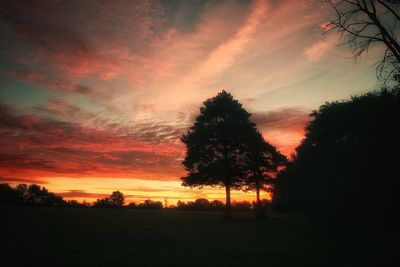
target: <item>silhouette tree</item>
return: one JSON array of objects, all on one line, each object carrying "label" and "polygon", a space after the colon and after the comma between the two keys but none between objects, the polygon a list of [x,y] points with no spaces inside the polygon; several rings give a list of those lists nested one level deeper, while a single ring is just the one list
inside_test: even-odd
[{"label": "silhouette tree", "polygon": [[186,210],[223,210],[225,206],[223,202],[216,200],[211,201],[211,202],[204,198],[199,198],[194,201],[184,202],[179,200],[176,207],[177,209]]},{"label": "silhouette tree", "polygon": [[240,211],[251,211],[252,207],[252,203],[248,201],[236,202],[235,200],[232,204],[232,208],[235,210]]},{"label": "silhouette tree", "polygon": [[119,208],[123,206],[125,201],[123,193],[122,193],[119,191],[114,191],[110,196],[102,199],[97,199],[96,202],[93,203],[93,207],[104,208]]},{"label": "silhouette tree", "polygon": [[109,208],[113,206],[110,205],[110,201],[108,197],[102,199],[98,199],[93,203],[92,207],[99,208]]},{"label": "silhouette tree", "polygon": [[58,206],[64,206],[68,203],[62,199],[62,197],[48,191],[45,187],[41,187],[35,184],[28,186],[25,184],[21,184],[17,185],[15,189],[11,187],[7,184],[1,184],[0,189],[0,203],[7,203],[7,205],[14,205],[37,206],[45,206],[49,207]]},{"label": "silhouette tree", "polygon": [[198,115],[194,124],[181,139],[187,148],[186,156],[183,162],[183,164],[188,172],[187,176],[182,178],[183,186],[197,187],[208,186],[221,186],[225,187],[226,195],[226,218],[231,218],[231,205],[230,190],[239,188],[244,184],[245,168],[245,156],[246,148],[245,144],[255,130],[255,124],[250,121],[250,115],[234,97],[225,91],[222,91],[216,96],[205,101],[200,109],[200,115]]},{"label": "silhouette tree", "polygon": [[137,203],[133,202],[131,202],[125,207],[130,208],[134,209],[139,207],[138,206]]},{"label": "silhouette tree", "polygon": [[312,113],[313,119],[307,127],[305,139],[297,149],[295,158],[282,173],[277,176],[273,201],[274,208],[281,210],[313,212],[323,214],[333,218],[353,219],[368,218],[362,221],[374,220],[392,222],[399,204],[398,191],[400,180],[397,167],[398,159],[397,155],[400,148],[399,131],[396,126],[400,115],[400,85],[393,89],[367,93],[347,101],[327,103]]},{"label": "silhouette tree", "polygon": [[210,202],[205,198],[200,198],[196,199],[194,203],[196,208],[197,209],[202,210],[206,210],[210,208]]},{"label": "silhouette tree", "polygon": [[247,158],[248,170],[248,174],[246,178],[246,185],[245,190],[256,190],[256,213],[258,217],[264,217],[265,213],[265,208],[264,210],[260,198],[260,190],[268,190],[267,186],[271,186],[273,182],[273,178],[278,171],[278,169],[284,166],[287,162],[287,158],[283,155],[272,145],[265,141],[262,135],[258,131],[254,133],[254,137],[249,139],[248,143],[248,154]]},{"label": "silhouette tree", "polygon": [[353,50],[353,54],[355,59],[359,58],[363,54],[367,52],[371,45],[376,44],[383,44],[385,48],[384,54],[377,64],[377,74],[379,79],[383,79],[385,83],[394,74],[399,74],[400,66],[400,46],[397,37],[399,31],[400,13],[400,1],[394,0],[329,0],[329,2],[334,9],[336,14],[335,18],[325,25],[325,30],[337,30],[340,34],[345,43],[349,45]]},{"label": "silhouette tree", "polygon": [[108,200],[111,206],[114,207],[122,207],[124,205],[124,201],[125,201],[123,193],[122,193],[119,191],[113,191],[111,195]]},{"label": "silhouette tree", "polygon": [[0,206],[16,206],[22,204],[22,202],[20,198],[17,190],[13,189],[10,185],[6,184],[0,184]]},{"label": "silhouette tree", "polygon": [[214,210],[222,210],[224,207],[225,206],[223,202],[218,200],[214,200],[210,202],[210,208]]},{"label": "silhouette tree", "polygon": [[28,203],[29,194],[28,191],[28,185],[24,184],[19,184],[16,186],[16,190],[18,193],[18,195],[21,200],[21,202],[25,204]]},{"label": "silhouette tree", "polygon": [[147,209],[162,209],[163,207],[162,202],[160,201],[155,201],[148,199],[142,203],[138,204],[138,208]]}]

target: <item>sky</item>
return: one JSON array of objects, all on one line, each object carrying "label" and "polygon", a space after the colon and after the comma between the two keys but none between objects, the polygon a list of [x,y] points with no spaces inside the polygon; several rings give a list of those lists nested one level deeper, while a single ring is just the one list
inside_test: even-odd
[{"label": "sky", "polygon": [[[187,201],[201,197],[224,200],[224,190],[211,188],[193,189],[182,187],[180,179],[186,173],[181,163],[186,149],[179,139],[192,124],[203,102],[224,89],[231,93],[252,114],[252,118],[266,140],[290,157],[304,136],[304,128],[310,119],[308,114],[326,102],[344,99],[377,88],[374,64],[382,51],[380,47],[373,47],[368,54],[354,63],[351,49],[340,44],[340,37],[334,32],[324,32],[323,27],[333,14],[332,9],[321,0],[189,1],[127,1],[123,0],[109,1],[74,0],[0,1],[0,182],[38,184],[69,199],[92,201],[116,190],[123,192],[127,200],[139,202],[149,198],[173,204],[178,200]],[[254,200],[254,192],[239,192],[232,194],[234,200]]]}]

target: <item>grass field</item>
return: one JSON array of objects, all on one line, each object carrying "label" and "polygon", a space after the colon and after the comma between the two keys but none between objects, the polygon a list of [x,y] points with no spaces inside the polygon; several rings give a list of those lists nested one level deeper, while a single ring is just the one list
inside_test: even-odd
[{"label": "grass field", "polygon": [[164,210],[92,209],[52,208],[0,208],[1,214],[0,247],[2,256],[1,266],[27,265],[42,266],[128,266],[132,265],[147,266],[157,265],[162,266],[180,266],[187,265],[200,266],[225,265],[248,266],[398,266],[398,236],[386,234],[380,229],[374,231],[351,227],[332,227],[306,216],[294,215],[270,214],[269,218],[261,221],[254,218],[252,213],[236,213],[233,221],[222,220],[220,212],[199,212]]}]

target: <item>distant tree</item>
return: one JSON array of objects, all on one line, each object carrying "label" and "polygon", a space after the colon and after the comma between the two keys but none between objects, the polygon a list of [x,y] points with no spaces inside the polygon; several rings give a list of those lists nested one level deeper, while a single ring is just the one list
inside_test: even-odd
[{"label": "distant tree", "polygon": [[122,193],[119,191],[114,191],[109,198],[110,205],[114,207],[122,207],[124,205],[124,201],[125,201],[123,193]]},{"label": "distant tree", "polygon": [[106,198],[98,199],[93,203],[92,207],[97,208],[109,208],[113,206],[110,205],[110,201],[108,197],[104,197]]},{"label": "distant tree", "polygon": [[182,178],[183,186],[197,187],[208,186],[221,186],[225,187],[226,195],[226,217],[231,218],[231,200],[230,193],[231,189],[236,189],[241,188],[244,182],[245,170],[245,161],[246,143],[251,133],[255,131],[255,124],[250,121],[250,115],[234,97],[225,91],[222,91],[216,96],[205,101],[200,109],[200,115],[198,115],[194,124],[181,139],[186,146],[187,150],[183,164],[188,173],[185,177]]},{"label": "distant tree", "polygon": [[260,190],[266,190],[272,186],[274,176],[278,171],[279,168],[284,167],[287,162],[287,158],[283,155],[272,145],[265,141],[262,135],[258,131],[254,133],[254,137],[249,139],[248,143],[248,156],[246,157],[248,166],[248,173],[246,177],[246,183],[245,190],[256,190],[256,213],[258,217],[264,217],[265,213],[265,208],[264,210],[260,198]]},{"label": "distant tree", "polygon": [[195,203],[195,208],[199,210],[205,210],[210,209],[210,203],[207,199],[203,198],[199,198],[195,200],[194,205]]},{"label": "distant tree", "polygon": [[232,206],[234,210],[241,211],[251,211],[252,209],[252,203],[248,201],[243,201],[241,202],[233,202]]},{"label": "distant tree", "polygon": [[0,184],[0,206],[17,206],[22,204],[21,198],[20,198],[17,190],[13,189],[10,185],[6,184],[2,183],[4,184]]},{"label": "distant tree", "polygon": [[41,205],[44,206],[49,207],[54,206],[52,207],[59,206],[66,206],[67,204],[67,203],[62,197],[50,192],[49,192],[44,188],[42,189],[46,190],[46,194],[42,196]]},{"label": "distant tree", "polygon": [[76,201],[78,200],[68,200],[66,205],[67,207],[76,208],[83,208],[88,207],[87,203],[85,202],[81,202],[83,203]]},{"label": "distant tree", "polygon": [[26,204],[25,205],[29,202],[28,199],[29,198],[28,185],[26,184],[19,184],[16,186],[16,190],[18,193],[19,197],[21,200],[22,204]]},{"label": "distant tree", "polygon": [[177,209],[186,209],[187,205],[184,201],[178,200],[177,205]]},{"label": "distant tree", "polygon": [[109,197],[106,197],[102,199],[98,199],[93,203],[93,207],[100,208],[118,208],[123,207],[124,203],[124,194],[118,191],[114,191]]},{"label": "distant tree", "polygon": [[211,201],[211,202],[204,198],[199,198],[194,201],[192,201],[186,202],[178,200],[176,207],[177,209],[186,210],[223,210],[225,206],[223,202],[216,200]]},{"label": "distant tree", "polygon": [[36,206],[40,206],[42,204],[43,196],[48,192],[43,192],[41,189],[41,187],[35,184],[33,184],[28,187],[28,198],[27,200],[29,204]]},{"label": "distant tree", "polygon": [[138,204],[138,208],[147,209],[162,209],[163,207],[163,205],[161,201],[154,201],[149,199],[147,200],[146,200],[142,203]]},{"label": "distant tree", "polygon": [[134,209],[138,207],[138,206],[135,202],[131,202],[125,207]]},{"label": "distant tree", "polygon": [[12,205],[38,206],[45,206],[49,207],[60,206],[66,206],[66,201],[62,197],[48,191],[45,187],[41,187],[35,184],[28,186],[25,184],[20,184],[15,187],[15,189],[11,187],[7,184],[3,184],[0,188],[0,199],[3,197],[8,199],[9,205],[11,205],[11,200],[14,199]]},{"label": "distant tree", "polygon": [[210,202],[210,208],[214,210],[223,210],[223,209],[225,206],[223,202],[218,200],[214,200]]},{"label": "distant tree", "polygon": [[329,22],[325,27],[326,30],[337,30],[341,35],[344,40],[353,50],[353,54],[355,59],[368,52],[371,45],[376,44],[383,44],[385,48],[384,54],[377,64],[377,70],[378,78],[384,80],[384,82],[394,74],[398,75],[400,70],[400,45],[398,41],[400,17],[400,1],[396,0],[329,0],[336,13],[336,17]]}]

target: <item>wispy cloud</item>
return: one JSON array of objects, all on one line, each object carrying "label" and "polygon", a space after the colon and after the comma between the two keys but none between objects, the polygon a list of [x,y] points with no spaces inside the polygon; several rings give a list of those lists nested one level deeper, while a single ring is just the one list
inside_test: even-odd
[{"label": "wispy cloud", "polygon": [[331,49],[336,45],[338,44],[337,36],[332,34],[328,36],[327,36],[322,40],[320,40],[312,44],[304,49],[303,54],[309,62],[316,62],[321,60],[324,55]]},{"label": "wispy cloud", "polygon": [[[227,89],[250,111],[266,139],[288,156],[304,137],[304,127],[309,120],[308,113],[326,101],[341,99],[371,88],[375,81],[374,72],[366,62],[373,62],[380,53],[372,49],[362,64],[355,64],[347,59],[351,52],[345,47],[336,47],[337,37],[333,34],[322,34],[324,25],[332,11],[320,1],[307,0],[203,1],[94,1],[15,1],[0,1],[0,147],[0,176],[32,179],[46,178],[57,191],[71,194],[82,185],[74,181],[90,178],[128,178],[124,182],[126,187],[131,179],[141,178],[140,183],[159,181],[147,188],[160,189],[158,196],[167,195],[161,188],[160,181],[175,181],[174,190],[180,187],[179,179],[184,173],[181,163],[185,147],[178,139],[194,121],[202,102],[222,89]],[[92,190],[97,182],[90,182],[81,194],[102,194],[105,192]],[[203,190],[191,195],[221,197],[221,194]],[[72,184],[75,188],[54,187],[57,181]],[[144,189],[131,194],[145,197],[148,192]],[[62,177],[74,178],[65,181]]]}]

